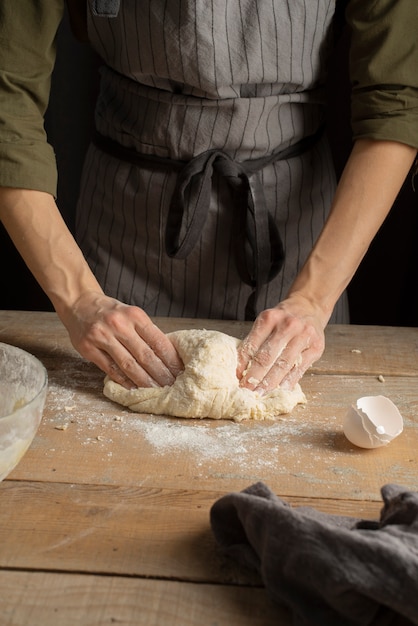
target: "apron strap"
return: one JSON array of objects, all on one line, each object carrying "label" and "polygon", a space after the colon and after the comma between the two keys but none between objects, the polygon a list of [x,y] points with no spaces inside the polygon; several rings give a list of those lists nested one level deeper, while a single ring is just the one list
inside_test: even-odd
[{"label": "apron strap", "polygon": [[259,173],[266,166],[278,160],[290,159],[303,153],[316,143],[325,129],[322,125],[315,133],[284,149],[261,158],[239,162],[220,150],[205,151],[187,162],[140,153],[96,132],[92,143],[101,150],[119,159],[141,166],[178,171],[177,181],[172,197],[167,218],[165,237],[166,252],[171,258],[186,259],[200,238],[209,210],[214,172],[227,183],[233,197],[234,253],[237,269],[242,281],[254,289],[247,302],[245,316],[247,320],[255,319],[257,312],[257,301],[261,288],[275,277],[282,268],[285,256],[284,247],[276,223],[267,208]]}]

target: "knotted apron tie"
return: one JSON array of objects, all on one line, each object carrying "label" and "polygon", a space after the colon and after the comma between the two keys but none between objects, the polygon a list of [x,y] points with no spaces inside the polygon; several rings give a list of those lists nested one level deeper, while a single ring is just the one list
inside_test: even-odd
[{"label": "knotted apron tie", "polygon": [[166,222],[165,245],[167,254],[172,258],[186,259],[200,238],[209,210],[214,172],[226,182],[233,196],[234,254],[238,272],[242,281],[253,289],[246,306],[245,315],[246,320],[253,320],[257,313],[257,301],[261,288],[275,277],[282,267],[284,259],[284,248],[279,232],[272,216],[267,208],[259,171],[271,163],[300,155],[316,143],[323,131],[322,125],[316,132],[293,145],[264,157],[240,162],[234,160],[226,153],[216,149],[203,152],[188,162],[139,153],[95,132],[93,143],[100,149],[119,159],[141,166],[178,170],[177,182],[172,197]]}]

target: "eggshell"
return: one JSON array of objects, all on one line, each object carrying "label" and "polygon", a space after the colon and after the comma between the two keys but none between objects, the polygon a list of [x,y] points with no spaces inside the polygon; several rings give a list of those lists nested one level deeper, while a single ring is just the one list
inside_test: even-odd
[{"label": "eggshell", "polygon": [[366,448],[375,448],[387,445],[391,441],[401,433],[403,429],[403,420],[399,411],[393,402],[388,398],[384,396],[368,396],[357,399],[356,405],[351,406],[345,416],[343,423],[343,430],[345,435],[350,442],[359,447]]}]

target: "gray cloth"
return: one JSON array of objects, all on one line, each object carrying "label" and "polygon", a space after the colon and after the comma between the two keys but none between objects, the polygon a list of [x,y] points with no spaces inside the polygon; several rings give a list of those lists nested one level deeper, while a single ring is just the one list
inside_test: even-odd
[{"label": "gray cloth", "polygon": [[228,494],[213,504],[210,515],[213,532],[224,552],[244,566],[258,570],[271,597],[291,610],[294,626],[377,626],[418,624],[418,494],[396,485],[384,485],[381,491],[384,502],[379,521],[362,520],[350,517],[328,515],[309,507],[293,508],[274,494],[265,484],[260,482],[239,493]]}]

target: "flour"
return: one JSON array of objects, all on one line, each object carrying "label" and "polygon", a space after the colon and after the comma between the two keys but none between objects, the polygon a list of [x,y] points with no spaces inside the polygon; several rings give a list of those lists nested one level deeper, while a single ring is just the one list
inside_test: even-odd
[{"label": "flour", "polygon": [[240,455],[245,455],[252,452],[259,446],[269,446],[269,451],[272,451],[271,443],[277,451],[278,440],[282,439],[286,430],[284,426],[276,424],[267,429],[265,428],[260,431],[235,428],[228,424],[213,428],[200,426],[196,427],[178,424],[167,423],[164,419],[159,417],[158,421],[144,422],[136,426],[146,440],[157,452],[164,454],[170,450],[182,450],[194,454],[200,458],[213,459],[224,458],[232,454],[235,459]]},{"label": "flour", "polygon": [[254,468],[261,468],[276,465],[281,453],[285,450],[290,439],[301,436],[306,428],[302,416],[294,417],[288,415],[273,422],[261,422],[249,421],[238,423],[230,421],[193,420],[154,415],[137,415],[124,408],[109,413],[109,402],[99,397],[95,406],[97,410],[92,410],[91,397],[82,390],[77,391],[76,395],[58,386],[51,380],[47,402],[49,418],[45,416],[43,422],[48,422],[55,430],[62,431],[62,436],[77,440],[84,446],[92,445],[108,450],[112,445],[113,439],[136,438],[144,440],[153,449],[153,453],[163,456],[169,453],[184,455],[191,459],[198,467],[204,463],[221,459],[225,462],[230,458],[231,466],[239,464]]},{"label": "flour", "polygon": [[304,406],[297,407],[293,413],[277,417],[275,421],[194,420],[166,416],[137,414],[112,403],[102,395],[100,388],[101,374],[91,367],[82,368],[79,361],[75,360],[59,370],[50,373],[50,382],[40,439],[43,427],[50,431],[47,438],[51,443],[45,454],[56,463],[65,463],[63,459],[69,447],[79,446],[101,458],[104,472],[115,464],[123,463],[125,442],[127,446],[148,446],[157,466],[161,462],[165,468],[169,457],[177,456],[193,467],[192,473],[196,479],[207,478],[254,480],[261,477],[282,474],[285,481],[289,473],[301,480],[317,484],[317,466],[330,469],[335,480],[334,470],[337,458],[335,443],[336,431],[336,416],[327,416],[327,423],[322,425],[318,440],[316,440],[317,422],[308,417]]}]

